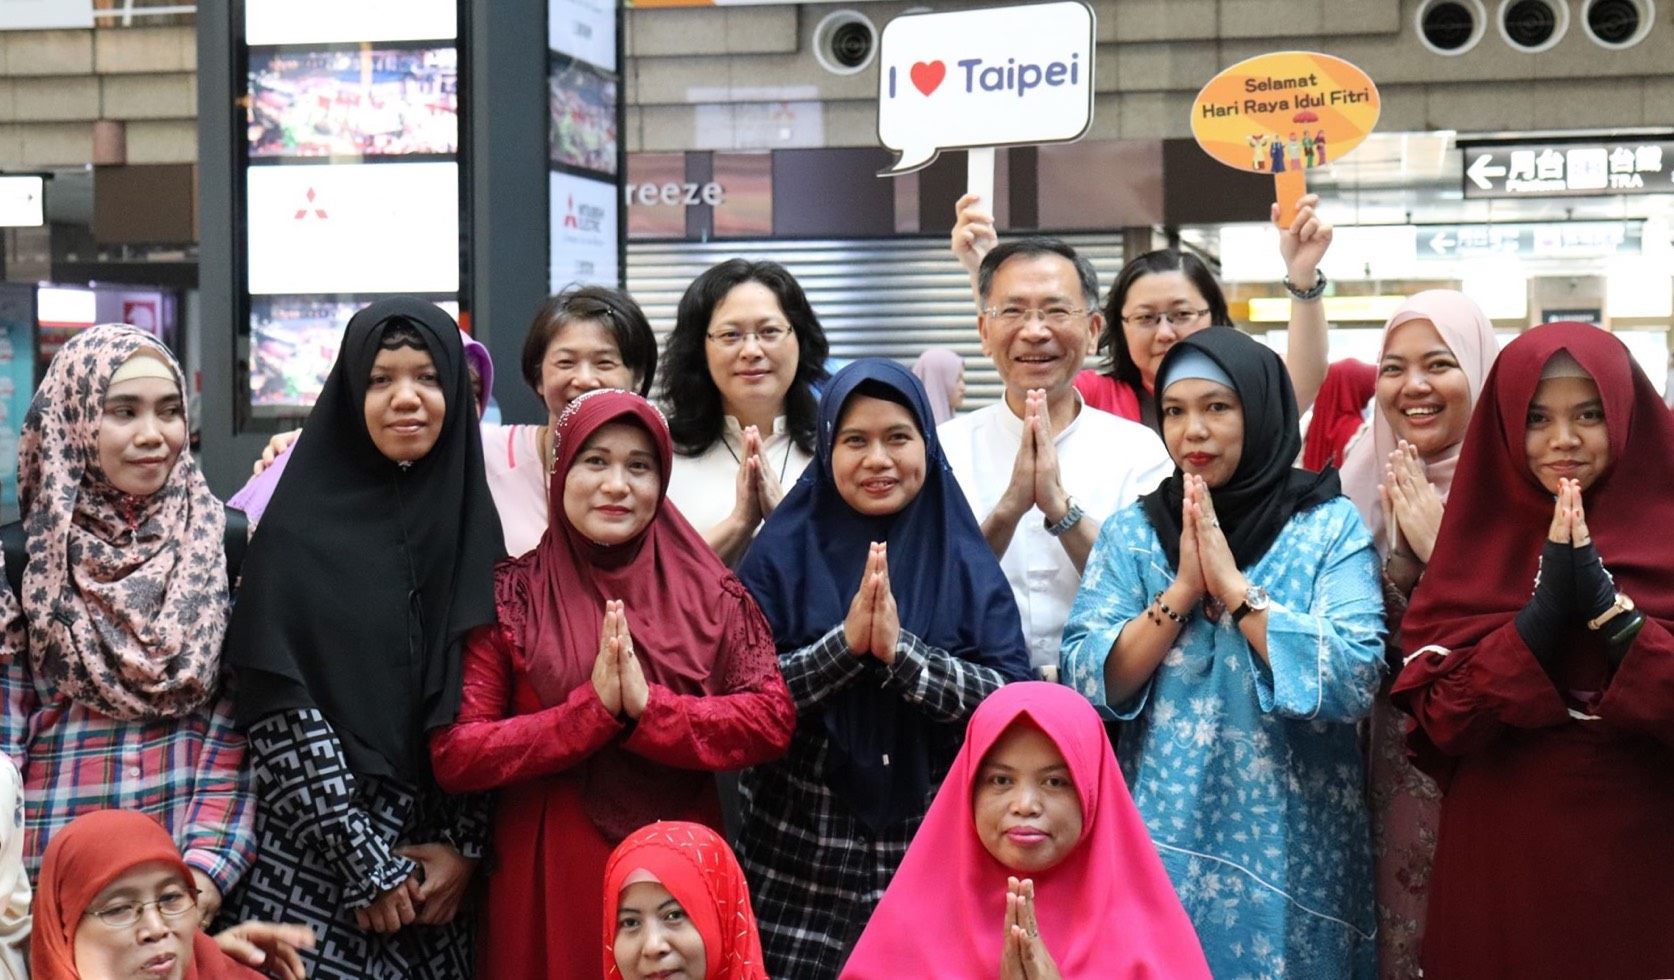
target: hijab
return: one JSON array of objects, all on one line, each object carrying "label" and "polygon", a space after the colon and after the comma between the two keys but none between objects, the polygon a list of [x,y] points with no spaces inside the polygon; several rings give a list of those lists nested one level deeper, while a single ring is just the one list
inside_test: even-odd
[{"label": "hijab", "polygon": [[184,399],[183,376],[172,356],[150,335],[126,325],[104,324],[79,332],[57,351],[24,419],[19,442],[18,492],[29,559],[22,576],[22,609],[27,625],[28,657],[37,682],[116,720],[143,720],[186,716],[207,703],[216,693],[228,600],[224,547],[225,515],[189,451],[182,449],[162,488],[145,498],[128,495],[111,486],[99,463],[98,434],[111,377],[130,359],[143,355],[164,366]]},{"label": "hijab", "polygon": [[643,828],[619,844],[606,863],[604,886],[604,957],[606,978],[620,978],[613,954],[617,917],[623,889],[638,881],[657,881],[678,901],[702,938],[706,965],[705,980],[767,980],[761,945],[744,875],[732,851],[718,834],[703,825],[686,822],[657,822]]},{"label": "hijab", "polygon": [[[1208,329],[1191,335],[1173,345],[1156,372],[1159,379],[1171,378],[1174,363],[1205,357],[1229,377],[1242,405],[1244,434],[1241,458],[1233,475],[1223,486],[1210,489],[1215,512],[1239,568],[1247,568],[1261,559],[1295,512],[1305,511],[1341,494],[1336,471],[1311,472],[1291,466],[1301,449],[1297,403],[1285,366],[1277,353],[1241,331]],[[1180,467],[1154,491],[1140,498],[1173,569],[1178,567],[1184,480]],[[1160,419],[1165,389],[1160,382],[1154,397]]]},{"label": "hijab", "polygon": [[[887,542],[890,580],[902,630],[953,656],[997,671],[1009,681],[1028,677],[1029,659],[1013,594],[949,467],[938,440],[925,390],[908,370],[887,359],[866,358],[846,366],[834,376],[820,403],[817,457],[767,521],[740,566],[739,575],[764,610],[780,652],[806,648],[844,620],[865,571],[871,541]],[[957,727],[934,721],[881,686],[883,665],[865,657],[866,674],[824,703],[818,719],[831,743],[825,780],[837,794],[874,832],[921,813],[933,785],[935,764],[951,755],[959,740]],[[845,405],[854,394],[884,393],[908,407],[925,442],[926,476],[918,495],[897,514],[879,517],[862,516],[843,500],[833,479],[832,446]]]},{"label": "hijab", "polygon": [[963,374],[963,359],[955,352],[945,348],[933,348],[923,352],[914,363],[911,371],[922,383],[934,416],[934,423],[937,427],[955,416],[955,410],[950,401]]},{"label": "hijab", "polygon": [[[1561,322],[1534,327],[1505,347],[1489,374],[1469,426],[1432,560],[1403,621],[1403,649],[1408,655],[1430,646],[1453,650],[1472,646],[1513,619],[1529,599],[1530,585],[1552,518],[1554,500],[1529,469],[1524,448],[1527,412],[1547,363],[1565,351],[1593,378],[1603,400],[1611,463],[1583,495],[1587,524],[1598,551],[1621,593],[1629,595],[1647,616],[1674,630],[1674,561],[1664,534],[1674,523],[1674,419],[1621,340],[1603,329],[1581,323]],[[1596,647],[1598,635],[1581,630],[1576,641]]]},{"label": "hijab", "polygon": [[[589,541],[571,522],[562,503],[566,479],[552,479],[548,504],[551,521],[535,550],[500,565],[494,581],[500,622],[512,631],[523,652],[531,685],[545,706],[561,704],[577,686],[588,683],[599,650],[605,601],[621,599],[646,680],[684,695],[720,693],[736,686],[727,667],[753,660],[777,664],[767,623],[740,583],[667,498],[673,447],[663,415],[638,394],[606,389],[586,393],[569,404],[555,424],[555,473],[568,474],[590,437],[607,422],[628,421],[649,433],[659,462],[660,484],[656,514],[637,538],[611,547]],[[687,807],[714,786],[711,774],[664,768],[611,743],[586,762],[584,805],[596,827],[613,842],[663,814]]]},{"label": "hijab", "polygon": [[[1409,297],[1387,321],[1383,334],[1384,347],[1393,331],[1407,322],[1421,319],[1431,321],[1465,373],[1474,411],[1480,400],[1483,385],[1500,349],[1489,319],[1472,299],[1455,290],[1426,290]],[[1380,552],[1387,552],[1389,545],[1379,491],[1391,452],[1397,448],[1397,438],[1381,407],[1374,404],[1369,423],[1345,452],[1341,479],[1344,491],[1361,514]],[[1457,444],[1435,460],[1422,460],[1428,479],[1445,502],[1449,494],[1460,450]]]},{"label": "hijab", "polygon": [[[472,399],[458,328],[446,313],[426,301],[404,296],[379,300],[350,318],[338,356],[292,455],[288,476],[276,489],[244,562],[241,592],[228,629],[228,655],[241,672],[237,718],[247,726],[277,711],[316,707],[337,732],[352,770],[363,775],[399,778],[414,787],[429,782],[429,763],[422,732],[453,721],[461,691],[460,639],[471,628],[494,621],[492,566],[504,552],[499,522],[485,481],[479,425],[468,408]],[[438,439],[426,457],[400,465],[378,451],[366,426],[364,406],[370,374],[387,327],[401,324],[417,331],[434,361],[447,408]]]},{"label": "hijab", "polygon": [[[228,504],[245,513],[252,524],[259,523],[290,461],[292,451],[288,448],[264,470],[250,479],[242,488],[229,499]],[[487,348],[461,330],[460,335],[466,359],[481,381],[481,391],[476,401],[479,418],[487,410],[492,393],[493,365]]]},{"label": "hijab", "polygon": [[1318,471],[1329,465],[1342,466],[1346,447],[1364,424],[1367,404],[1375,394],[1377,367],[1358,360],[1346,359],[1330,364],[1315,400],[1310,421],[1305,434],[1302,464],[1305,469]]},{"label": "hijab", "polygon": [[937,976],[992,977],[1001,961],[1008,876],[1028,877],[997,862],[976,833],[973,798],[985,756],[1014,723],[1032,724],[1048,736],[1065,759],[1080,798],[1084,829],[1077,845],[1057,866],[1033,875],[1039,933],[1065,980],[1162,977],[1183,979],[1210,977],[1199,941],[1127,789],[1098,713],[1084,697],[1064,686],[1037,681],[1008,685],[988,697],[972,715],[964,746],[841,975],[847,980]]},{"label": "hijab", "polygon": [[[100,892],[134,868],[152,862],[166,863],[177,872],[186,891],[197,893],[193,877],[168,832],[153,818],[135,811],[104,809],[83,814],[53,835],[43,857],[36,897],[31,942],[31,969],[34,980],[80,980],[75,963],[75,939],[91,904]],[[180,953],[193,961],[184,974],[185,980],[258,980],[263,975],[229,959],[201,929],[193,929],[192,949]]]}]

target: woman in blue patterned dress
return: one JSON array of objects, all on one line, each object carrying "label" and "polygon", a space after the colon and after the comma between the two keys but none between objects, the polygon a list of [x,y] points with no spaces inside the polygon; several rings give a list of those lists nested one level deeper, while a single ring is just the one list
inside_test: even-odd
[{"label": "woman in blue patterned dress", "polygon": [[1205,331],[1179,342],[1159,367],[1159,417],[1176,472],[1153,493],[1111,517],[1102,528],[1066,628],[1061,663],[1069,682],[1097,703],[1109,703],[1125,721],[1118,753],[1131,790],[1218,978],[1371,976],[1375,973],[1374,912],[1362,759],[1354,726],[1369,710],[1383,673],[1381,596],[1370,535],[1330,469],[1320,475],[1291,467],[1300,447],[1295,398],[1279,356],[1237,331]]}]

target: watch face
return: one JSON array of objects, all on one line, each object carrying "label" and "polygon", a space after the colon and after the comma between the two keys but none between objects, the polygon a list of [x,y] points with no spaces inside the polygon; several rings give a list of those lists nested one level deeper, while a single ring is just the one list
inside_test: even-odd
[{"label": "watch face", "polygon": [[1268,608],[1270,601],[1269,596],[1265,589],[1259,586],[1251,586],[1247,591],[1245,600],[1253,611]]}]

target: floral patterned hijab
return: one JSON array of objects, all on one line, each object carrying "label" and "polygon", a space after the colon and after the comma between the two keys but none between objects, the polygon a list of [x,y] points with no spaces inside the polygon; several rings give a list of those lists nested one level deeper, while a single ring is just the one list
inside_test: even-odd
[{"label": "floral patterned hijab", "polygon": [[114,719],[133,720],[185,716],[214,695],[228,613],[228,590],[224,551],[225,515],[189,451],[181,451],[163,488],[147,497],[133,497],[111,486],[99,465],[97,439],[110,377],[131,357],[142,352],[165,363],[184,393],[182,372],[173,357],[150,335],[123,324],[104,324],[82,331],[59,349],[25,416],[19,444],[18,489],[29,558],[23,574],[22,610],[27,626],[27,650],[38,686],[61,693]]}]

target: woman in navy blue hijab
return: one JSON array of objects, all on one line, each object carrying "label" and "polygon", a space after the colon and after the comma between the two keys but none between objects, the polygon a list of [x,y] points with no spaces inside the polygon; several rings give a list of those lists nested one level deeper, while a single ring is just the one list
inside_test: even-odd
[{"label": "woman in navy blue hijab", "polygon": [[821,400],[816,458],[769,519],[737,572],[768,617],[800,719],[789,755],[778,762],[752,769],[741,778],[742,822],[738,855],[750,881],[770,976],[834,977],[892,876],[957,750],[964,723],[982,699],[1008,681],[1026,679],[1030,662],[1012,592],[942,454],[925,390],[909,370],[888,359],[863,359],[838,371]]}]

